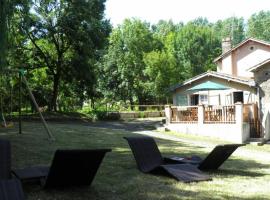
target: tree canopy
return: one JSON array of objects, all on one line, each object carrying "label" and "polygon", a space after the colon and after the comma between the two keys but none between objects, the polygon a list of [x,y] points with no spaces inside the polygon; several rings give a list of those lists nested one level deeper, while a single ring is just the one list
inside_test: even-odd
[{"label": "tree canopy", "polygon": [[[221,52],[221,40],[226,37],[230,37],[234,46],[248,37],[253,37],[264,40],[270,41],[269,32],[270,11],[263,11],[253,14],[246,22],[243,18],[233,17],[212,23],[205,18],[200,17],[187,23],[161,20],[155,25],[135,18],[127,19],[121,24],[113,28],[110,23],[104,16],[105,0],[54,0],[50,1],[46,0],[0,0],[0,66],[8,66],[12,68],[23,68],[27,70],[27,77],[39,102],[50,110],[70,110],[82,106],[85,101],[90,99],[92,103],[99,101],[114,103],[119,102],[130,104],[157,104],[167,102],[169,95],[168,88],[189,78],[209,70],[217,70],[213,61]],[[11,78],[12,85],[17,86],[15,78]]]}]

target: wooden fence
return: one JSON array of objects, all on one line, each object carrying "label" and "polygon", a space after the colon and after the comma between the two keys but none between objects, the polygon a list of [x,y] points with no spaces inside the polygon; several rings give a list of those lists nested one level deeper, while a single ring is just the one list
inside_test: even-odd
[{"label": "wooden fence", "polygon": [[208,106],[204,108],[204,123],[234,123],[236,122],[235,117],[235,106],[233,105],[229,105],[231,106]]},{"label": "wooden fence", "polygon": [[171,107],[172,115],[171,122],[186,123],[197,123],[198,121],[198,107],[196,106],[182,106],[180,107],[174,106]]},{"label": "wooden fence", "polygon": [[[206,123],[234,123],[236,122],[235,117],[235,107],[236,106],[233,105],[229,106],[208,106],[204,107],[204,114],[203,122]],[[199,116],[198,113],[198,107],[196,106],[172,106],[171,109],[171,122],[180,123],[198,123],[198,118],[200,117],[202,118],[203,116]]]}]

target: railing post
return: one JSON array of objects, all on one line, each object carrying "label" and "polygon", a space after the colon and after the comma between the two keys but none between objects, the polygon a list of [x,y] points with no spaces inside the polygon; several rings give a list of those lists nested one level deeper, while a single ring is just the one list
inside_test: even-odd
[{"label": "railing post", "polygon": [[171,123],[172,114],[171,107],[170,105],[165,105],[165,110],[166,124],[167,125]]},{"label": "railing post", "polygon": [[239,133],[241,138],[240,139],[241,141],[239,142],[243,142],[243,104],[239,102],[235,104],[235,120],[237,128],[237,134]]},{"label": "railing post", "polygon": [[198,108],[198,124],[201,125],[204,123],[204,105],[199,105]]}]

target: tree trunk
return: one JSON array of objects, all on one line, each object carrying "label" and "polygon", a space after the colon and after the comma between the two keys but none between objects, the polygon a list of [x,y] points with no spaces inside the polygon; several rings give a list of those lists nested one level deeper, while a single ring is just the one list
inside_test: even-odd
[{"label": "tree trunk", "polygon": [[59,72],[55,74],[53,78],[53,93],[51,101],[51,106],[50,106],[52,111],[57,111],[57,99],[59,91],[60,76],[60,72]]}]

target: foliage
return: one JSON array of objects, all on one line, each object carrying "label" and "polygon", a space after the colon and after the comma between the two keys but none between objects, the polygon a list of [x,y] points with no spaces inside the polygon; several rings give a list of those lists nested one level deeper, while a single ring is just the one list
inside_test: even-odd
[{"label": "foliage", "polygon": [[[104,18],[105,0],[94,0],[90,1],[82,0],[75,1],[71,0],[0,0],[1,5],[0,10],[0,66],[7,65],[12,69],[23,68],[27,70],[26,76],[40,106],[50,110],[67,111],[75,111],[81,108],[86,101],[91,101],[91,110],[100,110],[99,102],[110,105],[113,109],[127,107],[134,109],[133,104],[163,104],[169,102],[169,87],[208,70],[217,70],[213,61],[221,52],[221,40],[226,37],[231,37],[233,46],[244,40],[246,36],[270,41],[269,32],[270,11],[262,11],[251,16],[246,26],[243,18],[232,17],[212,23],[205,18],[200,17],[185,24],[162,20],[152,25],[138,19],[127,19],[120,25],[112,29],[109,21]],[[18,75],[13,74],[1,77],[1,88],[4,104],[9,103],[11,87],[17,92],[19,88]],[[26,91],[23,92],[23,107],[31,106]],[[18,98],[15,94],[12,103],[18,109]]]},{"label": "foliage", "polygon": [[253,14],[249,19],[248,22],[248,26],[247,35],[250,37],[252,37],[270,42],[270,11],[261,11],[261,12]]},{"label": "foliage", "polygon": [[132,105],[134,101],[141,103],[146,101],[148,95],[145,93],[144,86],[144,82],[146,78],[143,72],[145,68],[145,64],[143,61],[143,54],[149,52],[159,47],[154,39],[152,34],[149,28],[149,24],[136,19],[132,19],[130,20],[125,20],[123,24],[115,29],[113,31],[110,37],[110,44],[108,50],[108,52],[105,56],[101,65],[101,69],[100,74],[102,78],[100,79],[101,89],[106,91],[105,96],[117,100],[123,99],[124,101],[128,100]]},{"label": "foliage", "polygon": [[17,14],[22,20],[17,22],[23,34],[27,36],[27,48],[32,58],[27,61],[32,68],[46,68],[47,77],[52,81],[51,91],[51,95],[47,97],[50,101],[48,105],[50,110],[57,110],[57,101],[59,94],[59,89],[61,86],[62,82],[68,83],[72,83],[75,92],[83,102],[85,98],[85,94],[93,96],[95,80],[95,64],[100,57],[103,48],[108,34],[110,30],[109,22],[103,19],[104,5],[104,1],[97,0],[93,1],[62,1],[57,1],[34,0],[29,3],[31,8],[24,6],[17,9]]},{"label": "foliage", "polygon": [[241,42],[245,39],[245,30],[244,32],[245,27],[244,20],[243,18],[231,17],[222,21],[222,20],[217,21],[213,26],[213,30],[215,35],[219,40],[220,41],[225,38],[228,37],[232,39],[232,45],[234,46]]}]

